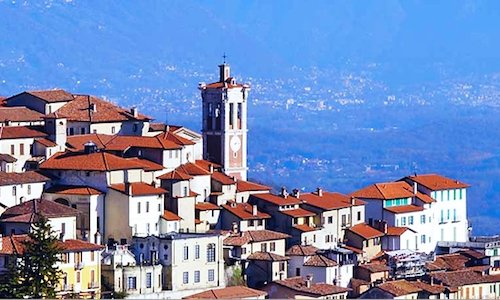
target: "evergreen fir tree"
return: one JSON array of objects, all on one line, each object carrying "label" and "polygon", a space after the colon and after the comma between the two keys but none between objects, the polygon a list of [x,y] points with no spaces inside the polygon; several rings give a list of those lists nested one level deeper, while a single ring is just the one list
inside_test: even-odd
[{"label": "evergreen fir tree", "polygon": [[5,281],[0,288],[0,297],[13,298],[21,298],[25,297],[32,298],[55,298],[56,294],[55,291],[61,277],[61,272],[55,265],[61,261],[62,248],[59,241],[46,218],[37,214],[30,233],[27,240],[23,241],[24,251],[17,259],[12,258],[10,267]]}]

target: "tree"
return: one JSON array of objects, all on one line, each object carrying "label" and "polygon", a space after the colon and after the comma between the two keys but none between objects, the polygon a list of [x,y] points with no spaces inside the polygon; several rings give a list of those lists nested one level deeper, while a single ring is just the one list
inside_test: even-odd
[{"label": "tree", "polygon": [[46,218],[37,214],[27,239],[22,241],[24,251],[18,255],[17,259],[13,259],[8,271],[6,283],[3,284],[0,292],[0,296],[10,298],[19,298],[23,297],[34,298],[55,298],[56,294],[55,290],[61,278],[62,272],[57,268],[56,264],[61,261],[62,248],[56,234],[52,229]]}]

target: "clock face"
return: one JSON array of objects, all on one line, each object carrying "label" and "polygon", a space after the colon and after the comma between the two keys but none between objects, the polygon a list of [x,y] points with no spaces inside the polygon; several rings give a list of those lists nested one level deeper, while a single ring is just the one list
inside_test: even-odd
[{"label": "clock face", "polygon": [[237,136],[233,136],[230,141],[230,147],[233,152],[237,152],[240,149],[241,145],[241,141],[239,137]]}]

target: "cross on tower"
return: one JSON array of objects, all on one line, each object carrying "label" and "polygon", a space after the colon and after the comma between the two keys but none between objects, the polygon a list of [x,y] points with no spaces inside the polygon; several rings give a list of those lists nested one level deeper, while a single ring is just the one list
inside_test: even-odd
[{"label": "cross on tower", "polygon": [[223,63],[226,64],[226,60],[227,56],[225,53],[225,51],[222,57],[223,57]]}]

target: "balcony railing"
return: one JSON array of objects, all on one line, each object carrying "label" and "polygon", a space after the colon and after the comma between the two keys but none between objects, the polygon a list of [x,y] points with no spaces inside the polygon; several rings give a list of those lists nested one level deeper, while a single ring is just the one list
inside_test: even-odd
[{"label": "balcony railing", "polygon": [[91,289],[95,289],[99,288],[99,283],[97,282],[92,282],[88,283],[88,288]]},{"label": "balcony railing", "polygon": [[84,263],[82,262],[76,262],[75,265],[75,270],[80,270],[84,268]]}]

